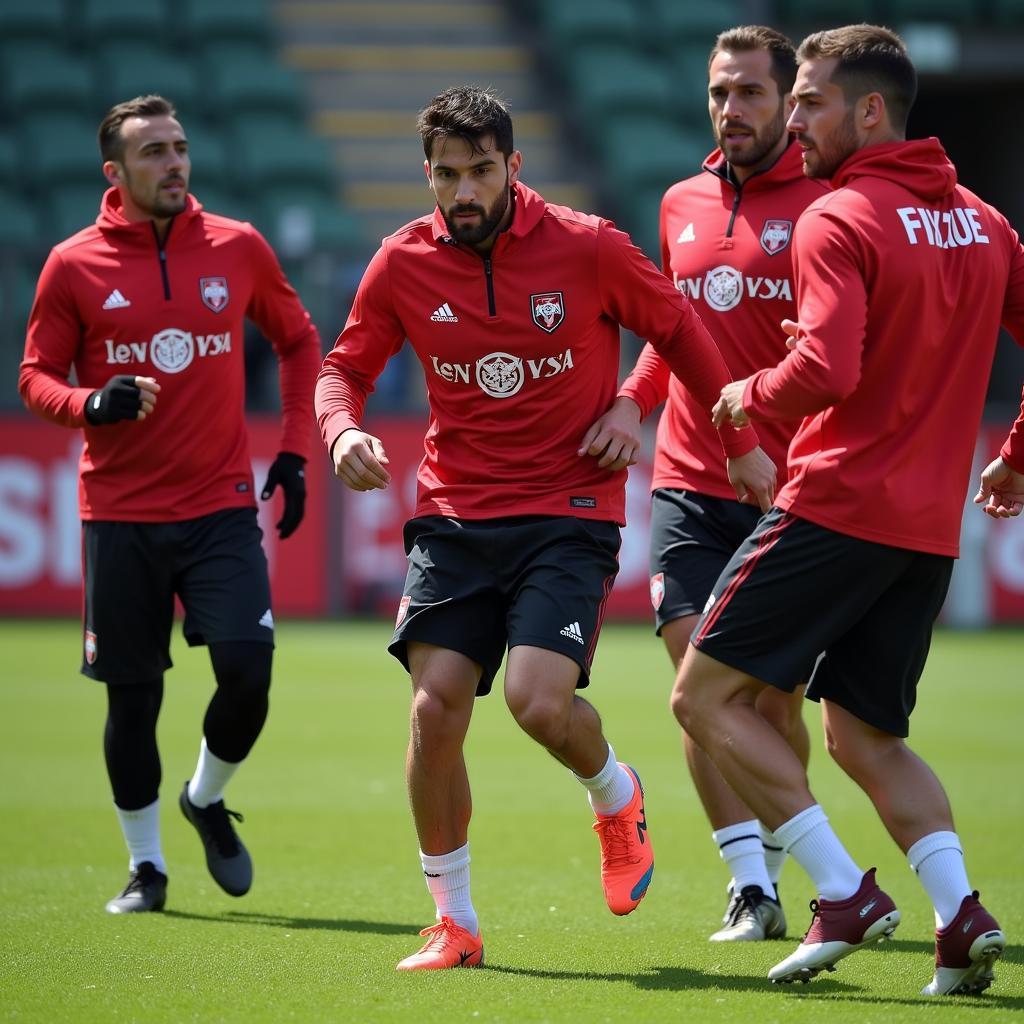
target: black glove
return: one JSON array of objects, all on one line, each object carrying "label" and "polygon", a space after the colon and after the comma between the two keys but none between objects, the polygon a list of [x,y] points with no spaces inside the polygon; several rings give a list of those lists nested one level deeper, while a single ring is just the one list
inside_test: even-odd
[{"label": "black glove", "polygon": [[142,406],[141,390],[135,383],[135,375],[118,375],[110,379],[102,389],[93,392],[89,395],[85,404],[85,418],[91,425],[105,425],[125,420],[135,420]]},{"label": "black glove", "polygon": [[263,500],[269,500],[279,483],[284,491],[284,510],[281,518],[276,525],[281,540],[290,536],[300,524],[303,518],[306,495],[306,487],[304,473],[305,459],[293,453],[280,452],[270,467],[261,496]]}]

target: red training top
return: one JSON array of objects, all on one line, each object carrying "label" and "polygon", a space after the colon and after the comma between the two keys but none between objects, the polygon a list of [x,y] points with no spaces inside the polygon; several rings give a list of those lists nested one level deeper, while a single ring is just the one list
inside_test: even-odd
[{"label": "red training top", "polygon": [[[615,395],[619,361],[619,323],[650,339],[699,398],[707,417],[730,375],[716,347],[690,305],[629,240],[608,221],[549,204],[523,184],[515,184],[513,220],[486,259],[451,239],[440,211],[409,224],[385,240],[364,274],[346,326],[321,370],[315,404],[324,441],[330,447],[342,431],[359,425],[365,401],[388,359],[408,337],[424,369],[430,410],[414,516],[434,514],[471,519],[537,514],[624,521],[624,473],[599,469],[595,458],[576,454],[586,430],[608,409]],[[723,444],[730,455],[744,454],[757,445],[756,434],[723,430]]]},{"label": "red training top", "polygon": [[937,138],[869,146],[856,152],[837,170],[833,191],[810,206],[796,228],[794,261],[800,329],[797,347],[775,368],[761,370],[748,380],[743,406],[755,421],[805,416],[790,447],[790,477],[775,503],[799,516],[850,536],[909,549],[956,556],[966,488],[1000,323],[1024,342],[1024,249],[1003,215],[956,182],[956,172]]},{"label": "red training top", "polygon": [[[704,172],[676,184],[667,191],[661,204],[660,229],[662,268],[680,291],[692,302],[717,343],[735,379],[741,379],[786,355],[785,337],[779,325],[782,318],[796,319],[791,264],[793,226],[807,205],[827,191],[827,184],[804,177],[799,146],[791,144],[771,168],[752,176],[740,186],[733,181],[723,154],[717,149],[704,164]],[[670,373],[662,357],[648,344],[618,394],[636,400],[644,417],[668,397],[658,425],[652,488],[677,488],[735,501],[736,494],[728,479],[717,436],[703,409]],[[761,444],[783,477],[788,446],[799,420],[759,423]]]},{"label": "red training top", "polygon": [[[319,336],[266,241],[250,224],[207,213],[191,195],[186,210],[174,218],[162,250],[152,221],[130,222],[124,218],[117,188],[105,193],[96,223],[55,246],[42,270],[29,323],[18,388],[29,408],[57,424],[84,429],[85,443],[80,463],[80,509],[83,520],[176,521],[255,503],[248,440],[244,418],[244,316],[250,317],[271,340],[279,359],[282,412],[281,450],[308,457],[311,439],[312,390],[320,354]],[[155,377],[161,388],[153,413],[144,420],[96,426],[87,423],[83,409],[88,395],[119,373]],[[78,386],[67,381],[73,365]]]}]

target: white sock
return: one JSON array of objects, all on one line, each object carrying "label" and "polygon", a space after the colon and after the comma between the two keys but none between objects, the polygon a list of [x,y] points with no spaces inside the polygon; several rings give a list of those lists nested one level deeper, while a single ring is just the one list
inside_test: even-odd
[{"label": "white sock", "polygon": [[787,853],[783,845],[769,829],[759,822],[760,833],[766,868],[770,879],[774,885],[778,883],[785,862],[787,858]]},{"label": "white sock", "polygon": [[767,872],[759,828],[755,820],[733,824],[712,832],[712,836],[719,849],[721,857],[732,872],[732,891],[738,895],[746,886],[756,885],[769,897],[776,898],[775,888]]},{"label": "white sock", "polygon": [[159,813],[160,803],[158,799],[149,805],[137,810],[124,810],[114,805],[130,855],[129,870],[133,872],[140,863],[150,861],[159,872],[167,874],[166,863],[161,849]]},{"label": "white sock", "polygon": [[428,855],[420,851],[420,858],[428,890],[435,901],[438,921],[443,916],[448,917],[475,936],[479,934],[478,918],[470,897],[469,843],[462,847],[443,855]]},{"label": "white sock", "polygon": [[613,750],[609,743],[606,764],[597,775],[589,779],[575,776],[588,791],[590,803],[594,812],[604,816],[617,815],[633,798],[636,788],[633,778],[617,761]]},{"label": "white sock", "polygon": [[947,831],[938,831],[925,836],[916,842],[907,852],[908,862],[919,878],[934,906],[936,927],[945,927],[956,915],[964,898],[972,893],[966,872],[961,843],[956,833]]},{"label": "white sock", "polygon": [[850,897],[859,889],[864,873],[851,858],[828,823],[828,819],[819,805],[815,803],[775,829],[775,836],[812,879],[821,898],[839,902]]},{"label": "white sock", "polygon": [[204,808],[223,799],[223,790],[241,763],[234,763],[222,760],[210,752],[205,737],[201,741],[200,753],[196,769],[188,785],[188,799],[195,807]]}]

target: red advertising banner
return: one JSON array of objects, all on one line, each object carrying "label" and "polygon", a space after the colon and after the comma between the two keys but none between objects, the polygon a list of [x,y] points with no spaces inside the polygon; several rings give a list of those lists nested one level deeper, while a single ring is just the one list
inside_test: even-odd
[{"label": "red advertising banner", "polygon": [[[81,540],[78,513],[78,459],[81,448],[81,434],[32,419],[0,416],[0,614],[79,614],[81,606]],[[325,482],[328,468],[318,451],[306,469],[308,494],[305,521],[287,542],[279,542],[273,524],[279,519],[283,499],[279,491],[270,502],[259,502],[264,545],[270,565],[275,611],[303,615],[321,614],[326,606],[326,560],[324,554],[326,519]],[[279,430],[277,419],[252,419],[249,425],[257,490],[262,487],[269,466],[278,450]]]}]

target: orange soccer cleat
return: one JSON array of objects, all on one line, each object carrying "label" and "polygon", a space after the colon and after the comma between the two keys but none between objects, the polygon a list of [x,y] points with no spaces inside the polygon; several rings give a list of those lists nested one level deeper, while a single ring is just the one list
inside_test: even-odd
[{"label": "orange soccer cleat", "polygon": [[646,893],[654,871],[653,851],[646,823],[643,788],[635,771],[627,765],[621,765],[634,780],[635,790],[633,798],[617,815],[598,815],[593,827],[598,834],[601,846],[601,879],[607,905],[615,915],[626,915],[633,911]]},{"label": "orange soccer cleat", "polygon": [[430,970],[465,967],[477,967],[483,963],[484,953],[481,935],[472,936],[468,930],[459,926],[449,917],[443,916],[439,923],[422,930],[419,935],[429,937],[425,945],[417,952],[399,962],[397,971]]}]

